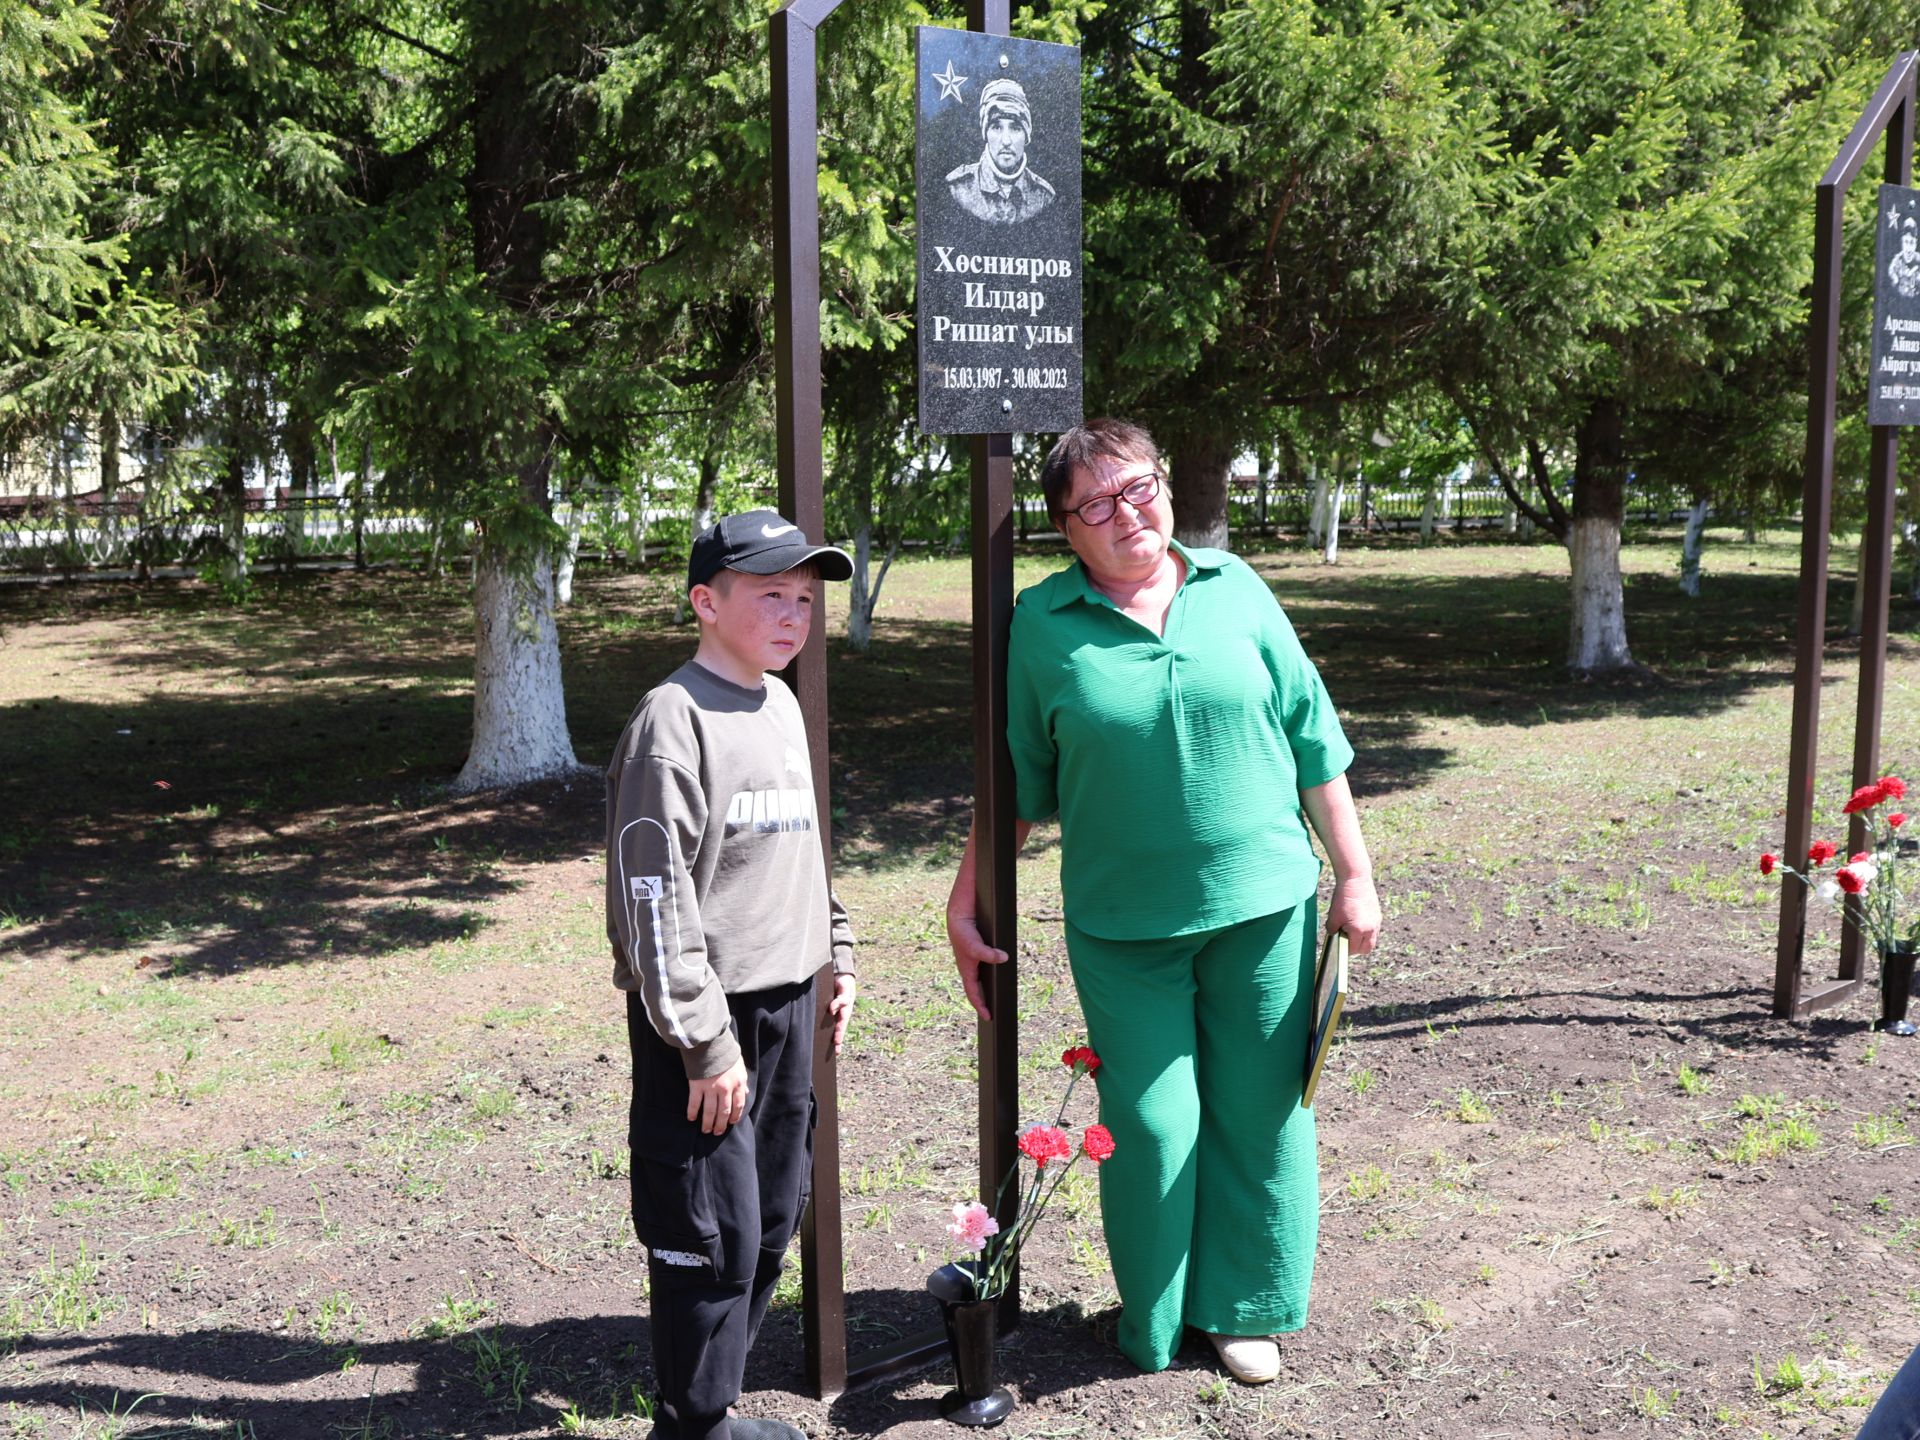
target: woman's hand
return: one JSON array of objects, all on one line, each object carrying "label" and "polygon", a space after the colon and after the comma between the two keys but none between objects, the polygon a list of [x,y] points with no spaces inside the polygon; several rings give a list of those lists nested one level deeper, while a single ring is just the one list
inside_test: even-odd
[{"label": "woman's hand", "polygon": [[1380,904],[1370,873],[1336,880],[1328,906],[1327,925],[1329,931],[1344,930],[1348,938],[1350,956],[1358,957],[1371,951],[1376,945],[1382,921]]},{"label": "woman's hand", "polygon": [[991,1020],[991,1015],[985,1002],[980,967],[985,964],[1001,964],[1008,958],[1006,952],[987,945],[972,913],[949,910],[947,917],[947,934],[963,989],[970,1004],[981,1020]]},{"label": "woman's hand", "polygon": [[1347,780],[1343,774],[1326,783],[1300,792],[1306,814],[1327,852],[1335,878],[1326,918],[1329,931],[1346,930],[1350,956],[1361,956],[1375,948],[1382,923],[1381,909],[1372,878],[1372,868]]},{"label": "woman's hand", "polygon": [[[1008,953],[987,944],[981,932],[975,910],[976,870],[976,836],[971,827],[947,905],[946,924],[948,938],[965,995],[978,1017],[985,1022],[992,1018],[986,1003],[980,966],[1005,963]],[[1016,819],[1014,823],[1014,848],[1016,855],[1032,829],[1032,822]]]}]

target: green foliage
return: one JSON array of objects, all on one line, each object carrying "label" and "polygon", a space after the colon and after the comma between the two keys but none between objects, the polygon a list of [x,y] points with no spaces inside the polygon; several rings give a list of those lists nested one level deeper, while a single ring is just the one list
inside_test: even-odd
[{"label": "green foliage", "polygon": [[1470,243],[1487,122],[1449,84],[1441,24],[1377,4],[1316,5],[1303,0],[1261,0],[1219,12],[1202,4],[1110,6],[1088,24],[1084,38],[1092,72],[1108,79],[1087,115],[1088,336],[1097,407],[1133,411],[1150,420],[1174,450],[1231,450],[1270,433],[1278,408],[1302,408],[1330,423],[1341,396],[1394,394],[1407,385],[1399,356],[1435,319],[1443,259]]},{"label": "green foliage", "polygon": [[1503,443],[1563,447],[1598,403],[1624,412],[1629,453],[1636,468],[1737,496],[1756,467],[1770,483],[1799,441],[1779,421],[1805,388],[1774,347],[1803,347],[1811,237],[1807,196],[1891,55],[1858,50],[1842,16],[1812,3],[1744,7],[1732,0],[1680,7],[1665,0],[1627,0],[1575,11],[1542,0],[1510,0],[1463,17],[1450,42],[1457,79],[1477,93],[1497,140],[1473,268],[1456,272],[1456,313],[1466,326],[1437,339],[1447,391]]},{"label": "green foliage", "polygon": [[59,87],[62,76],[104,39],[107,22],[97,7],[78,0],[19,0],[0,7],[0,150],[0,361],[39,341],[78,305],[103,293],[122,249],[120,242],[88,239],[85,213],[91,196],[108,169],[108,161],[87,126],[85,112]]},{"label": "green foliage", "polygon": [[[771,130],[762,0],[660,0],[647,6],[303,0],[268,8],[227,0],[164,0],[103,15],[80,0],[31,0],[0,18],[0,443],[102,422],[150,427],[155,479],[235,508],[261,461],[281,462],[304,485],[337,447],[385,491],[475,526],[486,547],[523,561],[555,546],[550,493],[618,494],[635,514],[670,502],[679,517],[644,538],[674,548],[714,505],[764,498],[771,471]],[[1015,32],[1084,47],[1087,408],[1144,419],[1173,454],[1179,495],[1221,487],[1232,455],[1254,446],[1296,478],[1340,453],[1425,486],[1472,458],[1500,470],[1553,524],[1571,460],[1580,505],[1603,515],[1628,468],[1755,510],[1790,482],[1802,440],[1809,188],[1906,31],[1892,7],[1775,0],[1442,3],[1086,0],[1021,12]],[[913,426],[913,27],[957,18],[915,0],[844,7],[820,32],[822,316],[831,527],[872,555],[865,604],[899,546],[962,532],[961,466]],[[245,580],[237,526],[213,562],[223,584]],[[1861,347],[1850,348],[1844,383],[1863,385]],[[1869,185],[1849,221],[1860,245]]]}]

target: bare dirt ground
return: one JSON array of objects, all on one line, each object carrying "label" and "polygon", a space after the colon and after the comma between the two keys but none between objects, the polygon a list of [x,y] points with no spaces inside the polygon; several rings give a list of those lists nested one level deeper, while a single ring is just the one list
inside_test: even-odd
[{"label": "bare dirt ground", "polygon": [[[626,1219],[624,1035],[601,932],[598,782],[456,801],[439,790],[465,749],[469,620],[460,595],[389,575],[288,580],[234,611],[189,585],[0,592],[0,1436],[643,1436],[649,1353],[643,1264]],[[1677,595],[1672,542],[1628,548],[1630,627],[1654,678],[1627,687],[1574,686],[1561,675],[1565,558],[1544,546],[1351,547],[1333,570],[1284,552],[1258,558],[1326,674],[1362,756],[1354,775],[1390,914],[1388,942],[1360,966],[1348,1026],[1322,1093],[1323,1223],[1311,1325],[1286,1343],[1281,1381],[1256,1391],[1225,1383],[1199,1341],[1164,1375],[1139,1376],[1106,1342],[1115,1305],[1092,1177],[1076,1177],[1030,1253],[1024,1325],[1001,1345],[1015,1436],[1847,1436],[1920,1335],[1920,1045],[1870,1035],[1871,992],[1806,1025],[1769,1020],[1774,892],[1752,866],[1782,828],[1793,551],[1790,536],[1749,548],[1716,531],[1702,600]],[[965,563],[898,565],[872,652],[832,660],[837,881],[863,939],[863,1005],[839,1074],[851,1343],[857,1351],[931,1322],[923,1277],[944,1259],[942,1218],[974,1184],[973,1041],[938,924],[969,790]],[[692,650],[661,580],[589,575],[564,626],[571,723],[582,756],[604,756],[633,700]],[[803,1390],[797,1273],[777,1301],[740,1406],[826,1436],[938,1437],[942,1367],[820,1403]],[[1041,831],[1020,865],[1023,1087],[1035,1116],[1059,1097],[1058,1051],[1080,1037],[1059,922],[1055,837]],[[1890,769],[1920,753],[1920,653],[1898,608],[1884,741]],[[1821,797],[1844,796],[1854,655],[1839,636],[1830,648]]]}]

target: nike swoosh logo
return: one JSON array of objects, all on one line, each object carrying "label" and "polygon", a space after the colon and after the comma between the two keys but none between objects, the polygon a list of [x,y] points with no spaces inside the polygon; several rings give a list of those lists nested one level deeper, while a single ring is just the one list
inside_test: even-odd
[{"label": "nike swoosh logo", "polygon": [[762,525],[762,534],[767,538],[776,538],[781,535],[793,532],[798,529],[797,525],[788,524],[778,527]]}]

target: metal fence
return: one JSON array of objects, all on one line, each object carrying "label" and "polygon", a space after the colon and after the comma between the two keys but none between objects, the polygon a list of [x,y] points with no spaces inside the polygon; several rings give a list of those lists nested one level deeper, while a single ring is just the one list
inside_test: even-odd
[{"label": "metal fence", "polygon": [[[0,500],[0,572],[67,575],[195,569],[221,561],[227,553],[225,501],[205,493],[152,501],[133,494],[105,502],[96,495]],[[359,506],[351,496],[271,496],[253,491],[242,508],[243,530],[251,564],[277,567],[360,560],[368,564],[449,562],[467,552],[472,528],[462,521],[437,519],[421,511],[382,505]],[[1364,483],[1343,495],[1341,526],[1344,533],[1418,530],[1429,516],[1436,530],[1519,528],[1508,501],[1498,486],[1459,487],[1430,497],[1426,490]],[[1240,534],[1300,533],[1308,527],[1313,495],[1309,487],[1236,479],[1229,494],[1229,528]],[[611,498],[586,499],[585,552],[626,551],[630,544],[625,517]],[[1675,523],[1685,519],[1687,498],[1679,493],[1629,487],[1628,519],[1644,523]],[[1022,539],[1051,533],[1043,502],[1036,493],[1018,500],[1018,525]],[[557,502],[555,519],[566,525],[572,501]],[[649,511],[649,526],[667,516]]]},{"label": "metal fence", "polygon": [[[1393,483],[1377,484],[1367,480],[1344,487],[1340,525],[1344,533],[1418,530],[1424,526],[1453,531],[1496,528],[1521,529],[1522,519],[1498,484],[1438,487],[1433,490]],[[1229,492],[1229,527],[1269,534],[1279,530],[1304,531],[1310,522],[1313,499],[1312,487],[1302,485],[1270,485],[1263,494],[1257,480],[1236,477]],[[1628,485],[1625,519],[1639,523],[1676,523],[1685,519],[1690,501],[1685,494],[1662,487]],[[1570,508],[1572,501],[1570,488],[1558,497]]]},{"label": "metal fence", "polygon": [[[225,501],[204,495],[149,502],[138,495],[106,501],[94,496],[0,500],[0,570],[33,573],[108,572],[196,568],[226,555],[229,512]],[[421,559],[438,545],[444,555],[465,551],[469,527],[458,521],[437,521],[422,513],[385,506],[360,506],[350,497],[310,496],[268,498],[255,492],[242,505],[242,529],[251,563],[289,566],[303,562],[363,560],[369,563]]]},{"label": "metal fence", "polygon": [[[1436,530],[1455,531],[1497,529],[1520,531],[1526,527],[1499,485],[1454,486],[1444,491],[1390,484],[1377,485],[1364,480],[1357,486],[1349,484],[1343,492],[1340,525],[1343,534],[1413,531],[1428,523]],[[1309,527],[1314,493],[1310,485],[1277,483],[1262,487],[1256,478],[1236,477],[1229,488],[1228,518],[1230,531],[1243,534],[1303,533]],[[1680,523],[1686,519],[1690,499],[1683,493],[1669,489],[1628,485],[1626,520],[1644,524]],[[1018,500],[1021,536],[1042,535],[1051,529],[1041,496],[1025,493]],[[1571,506],[1571,492],[1561,493],[1562,503]]]}]

